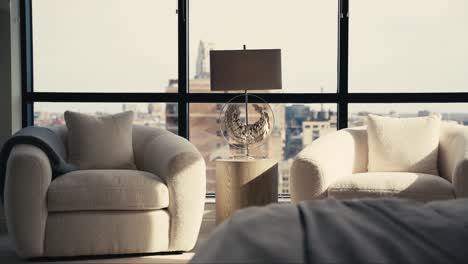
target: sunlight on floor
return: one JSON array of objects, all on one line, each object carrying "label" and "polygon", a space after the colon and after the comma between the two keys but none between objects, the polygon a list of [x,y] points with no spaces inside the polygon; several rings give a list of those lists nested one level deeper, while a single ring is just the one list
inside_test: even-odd
[{"label": "sunlight on floor", "polygon": [[102,259],[98,260],[94,259],[75,261],[66,261],[60,263],[111,263],[109,264],[116,263],[157,263],[187,263],[193,257],[194,253],[183,253],[185,254],[169,255],[159,255],[139,257],[122,258]]}]

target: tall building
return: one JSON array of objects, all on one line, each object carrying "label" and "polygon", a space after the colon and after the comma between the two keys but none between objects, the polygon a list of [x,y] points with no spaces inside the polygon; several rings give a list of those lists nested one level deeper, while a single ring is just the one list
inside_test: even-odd
[{"label": "tall building", "polygon": [[332,132],[336,131],[336,126],[332,127],[330,120],[316,120],[312,121],[304,121],[302,124],[302,143],[303,147],[308,145],[321,136],[325,135]]},{"label": "tall building", "polygon": [[285,133],[284,158],[279,167],[282,174],[279,180],[279,192],[285,194],[289,193],[290,180],[289,175],[289,169],[292,163],[292,159],[305,147],[319,137],[337,130],[337,113],[330,110],[325,110],[322,105],[320,111],[312,110],[307,105],[292,105],[290,106],[286,106],[285,113]]},{"label": "tall building", "polygon": [[285,128],[286,132],[285,134],[285,138],[284,159],[289,159],[295,157],[300,150],[302,150],[302,123],[309,119],[313,119],[317,116],[315,112],[310,110],[309,106],[301,105],[293,105],[285,107]]},{"label": "tall building", "polygon": [[196,61],[195,78],[196,79],[209,79],[210,75],[210,67],[209,52],[214,49],[214,43],[210,42],[206,42],[200,41],[199,44],[198,53]]}]

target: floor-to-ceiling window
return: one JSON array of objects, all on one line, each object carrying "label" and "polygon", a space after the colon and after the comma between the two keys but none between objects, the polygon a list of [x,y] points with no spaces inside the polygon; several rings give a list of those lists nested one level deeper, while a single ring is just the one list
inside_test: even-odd
[{"label": "floor-to-ceiling window", "polygon": [[[468,28],[468,2],[461,0],[413,0],[409,1],[401,0],[386,1],[380,0],[350,0],[349,50],[349,93],[392,93],[395,98],[386,102],[375,103],[369,102],[349,104],[348,126],[365,125],[367,113],[402,117],[427,115],[431,112],[438,112],[442,114],[443,119],[466,125],[468,124],[468,105],[461,103],[443,103],[448,100],[458,102],[466,102],[468,87],[468,35],[464,33]],[[399,101],[409,99],[406,93],[416,93],[413,102],[404,104]],[[462,93],[449,98],[436,94],[441,92]],[[385,95],[375,94],[377,100],[384,99]]]},{"label": "floor-to-ceiling window", "polygon": [[364,125],[367,113],[401,116],[427,115],[431,111],[441,112],[444,119],[463,124],[468,123],[468,39],[466,33],[468,2],[461,0],[376,1],[372,0],[300,0],[294,1],[267,0],[24,0],[22,5],[23,95],[23,109],[24,125],[64,125],[63,112],[69,110],[101,115],[127,110],[135,111],[135,124],[164,128],[188,138],[202,153],[207,163],[207,194],[215,194],[214,160],[230,156],[230,151],[218,129],[217,117],[221,106],[236,94],[210,92],[209,51],[213,49],[249,49],[278,48],[282,51],[283,90],[269,91],[260,95],[273,107],[276,123],[269,141],[258,150],[261,154],[279,161],[280,175],[279,193],[287,198],[289,191],[289,168],[294,156],[309,143],[323,135],[347,126]]}]

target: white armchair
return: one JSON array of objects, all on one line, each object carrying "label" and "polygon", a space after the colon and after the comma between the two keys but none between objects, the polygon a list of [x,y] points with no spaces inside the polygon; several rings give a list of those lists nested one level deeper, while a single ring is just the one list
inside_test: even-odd
[{"label": "white armchair", "polygon": [[[186,140],[164,130],[140,126],[133,126],[133,145],[137,170],[86,170],[70,172],[53,180],[50,163],[45,153],[40,149],[30,145],[17,145],[12,151],[8,160],[5,188],[5,209],[9,234],[19,256],[26,258],[48,256],[64,256],[141,253],[168,251],[187,251],[192,249],[196,242],[203,215],[204,207],[206,176],[204,159],[194,146]],[[66,145],[67,128],[61,127],[55,131],[60,134]]]},{"label": "white armchair", "polygon": [[367,132],[365,127],[345,129],[326,135],[313,142],[298,154],[291,167],[291,198],[293,202],[330,197],[341,199],[350,198],[395,196],[423,201],[450,199],[468,197],[468,127],[443,122],[441,128],[438,158],[439,175],[432,175],[419,173],[399,172],[367,172],[368,157]]}]

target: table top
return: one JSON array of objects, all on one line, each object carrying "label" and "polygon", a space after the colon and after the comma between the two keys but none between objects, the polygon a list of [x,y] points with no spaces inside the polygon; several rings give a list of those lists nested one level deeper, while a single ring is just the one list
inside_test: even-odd
[{"label": "table top", "polygon": [[276,160],[265,158],[244,157],[234,157],[236,158],[218,159],[217,158],[216,162],[253,162],[277,162]]}]

